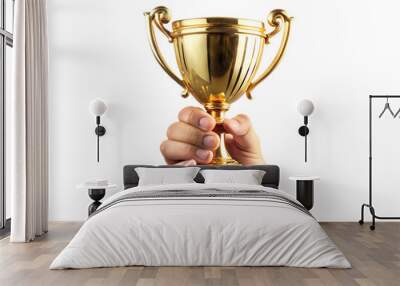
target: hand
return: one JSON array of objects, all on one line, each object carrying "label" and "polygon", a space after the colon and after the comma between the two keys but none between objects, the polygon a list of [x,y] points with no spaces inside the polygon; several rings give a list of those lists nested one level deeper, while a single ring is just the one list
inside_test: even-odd
[{"label": "hand", "polygon": [[[178,117],[179,121],[170,125],[167,131],[167,139],[161,144],[160,149],[168,165],[169,164],[193,165],[198,164],[207,164],[212,160],[213,152],[219,146],[220,142],[218,135],[213,130],[216,124],[215,120],[206,112],[202,109],[197,107],[186,107],[180,111]],[[244,165],[264,164],[263,157],[261,151],[259,140],[252,126],[249,117],[242,114],[230,119],[225,119],[224,123],[224,127],[227,133],[225,135],[225,145],[232,158]]]}]

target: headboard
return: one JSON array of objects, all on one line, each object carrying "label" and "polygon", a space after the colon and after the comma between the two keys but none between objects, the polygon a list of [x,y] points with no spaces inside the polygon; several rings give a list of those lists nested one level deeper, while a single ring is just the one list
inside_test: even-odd
[{"label": "headboard", "polygon": [[[262,180],[262,186],[270,187],[278,189],[279,184],[280,172],[279,167],[275,165],[254,165],[250,166],[232,165],[217,166],[213,165],[196,165],[202,169],[211,169],[234,170],[245,170],[252,169],[263,170],[266,172]],[[136,167],[161,168],[180,168],[184,166],[168,165],[161,165],[157,166],[153,165],[125,165],[123,171],[123,175],[124,189],[135,187],[138,185],[139,178],[135,170]],[[200,173],[195,177],[195,181],[199,183],[204,183],[204,179]]]}]

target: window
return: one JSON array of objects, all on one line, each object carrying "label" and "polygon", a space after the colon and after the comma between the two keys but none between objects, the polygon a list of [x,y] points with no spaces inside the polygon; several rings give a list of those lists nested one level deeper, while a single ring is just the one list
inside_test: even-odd
[{"label": "window", "polygon": [[14,8],[14,0],[0,0],[0,64],[1,62],[0,69],[0,236],[7,231],[9,231],[10,215],[10,196],[5,189],[5,136],[5,103],[6,95],[11,92],[11,76],[12,58],[13,36]]}]

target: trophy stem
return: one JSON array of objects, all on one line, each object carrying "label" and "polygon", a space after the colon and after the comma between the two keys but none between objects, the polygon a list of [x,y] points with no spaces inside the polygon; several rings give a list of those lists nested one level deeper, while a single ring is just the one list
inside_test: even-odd
[{"label": "trophy stem", "polygon": [[236,160],[232,159],[230,155],[226,149],[225,144],[224,135],[225,131],[223,126],[223,122],[225,113],[228,110],[218,109],[206,109],[209,114],[216,120],[216,125],[213,131],[218,134],[218,135],[220,139],[220,144],[218,148],[213,152],[213,158],[211,162],[209,163],[212,165],[237,165],[239,164]]}]

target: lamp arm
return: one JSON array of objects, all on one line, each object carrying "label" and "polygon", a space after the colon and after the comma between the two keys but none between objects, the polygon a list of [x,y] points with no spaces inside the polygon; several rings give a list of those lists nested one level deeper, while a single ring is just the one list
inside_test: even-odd
[{"label": "lamp arm", "polygon": [[101,124],[100,126],[101,121],[100,116],[96,116],[96,123],[97,127],[95,129],[95,133],[97,136],[97,162],[99,162],[99,137],[104,136],[106,132],[106,130]]},{"label": "lamp arm", "polygon": [[305,135],[305,162],[307,162],[307,135]]},{"label": "lamp arm", "polygon": [[96,132],[95,132],[97,136],[97,162],[99,162],[99,136],[100,138],[99,128],[101,120],[100,121],[100,116],[96,116],[96,123],[97,125]]},{"label": "lamp arm", "polygon": [[99,162],[99,137],[100,137],[98,133],[97,135],[97,162]]}]

